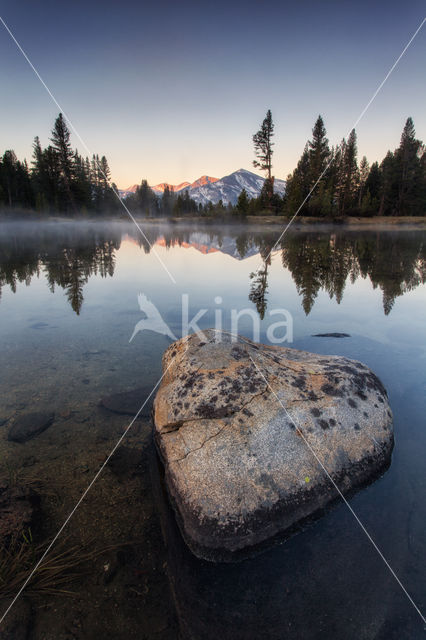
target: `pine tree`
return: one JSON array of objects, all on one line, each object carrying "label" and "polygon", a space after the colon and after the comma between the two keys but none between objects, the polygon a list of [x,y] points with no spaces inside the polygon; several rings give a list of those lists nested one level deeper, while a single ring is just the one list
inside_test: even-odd
[{"label": "pine tree", "polygon": [[312,140],[308,142],[308,147],[310,171],[310,188],[312,188],[325,170],[329,162],[330,156],[330,150],[328,144],[328,140],[326,136],[326,131],[323,120],[321,115],[319,115],[312,130]]},{"label": "pine tree", "polygon": [[367,156],[363,156],[360,163],[359,170],[359,178],[358,201],[358,207],[360,207],[363,198],[365,194],[366,183],[369,175],[370,170],[368,161],[366,157]]},{"label": "pine tree", "polygon": [[253,160],[253,166],[266,172],[267,177],[271,181],[272,159],[273,152],[272,147],[274,144],[272,141],[274,126],[272,119],[272,115],[270,110],[268,110],[266,116],[263,121],[261,127],[257,133],[253,135],[253,141],[257,160]]},{"label": "pine tree", "polygon": [[390,216],[398,215],[398,198],[400,171],[398,156],[390,151],[388,151],[380,166],[381,182],[380,202],[379,215],[385,216],[392,215]]},{"label": "pine tree", "polygon": [[167,216],[171,215],[173,208],[175,198],[174,195],[173,188],[171,189],[167,184],[164,189],[163,195],[161,199],[161,209],[163,214]]},{"label": "pine tree", "polygon": [[237,201],[236,208],[238,214],[242,216],[246,216],[248,212],[249,202],[247,192],[244,188],[240,193]]},{"label": "pine tree", "polygon": [[4,189],[7,203],[11,208],[16,203],[17,197],[17,182],[16,178],[17,170],[17,158],[15,152],[12,150],[6,150],[3,155],[2,162],[2,173]]},{"label": "pine tree", "polygon": [[309,182],[310,178],[309,171],[309,154],[308,143],[307,143],[300,159],[293,173],[287,177],[285,197],[284,198],[284,210],[287,216],[293,216],[298,210],[300,206],[307,196],[309,192]]},{"label": "pine tree", "polygon": [[356,133],[354,129],[352,129],[347,142],[344,146],[344,150],[342,156],[342,187],[339,211],[339,215],[346,215],[355,204],[355,198],[359,182],[357,162],[357,148]]},{"label": "pine tree", "polygon": [[399,164],[398,197],[398,215],[408,215],[416,209],[419,183],[420,173],[420,156],[424,151],[423,143],[415,138],[415,130],[413,121],[410,116],[406,122],[402,134],[399,148],[395,153],[396,162]]},{"label": "pine tree", "polygon": [[53,149],[57,155],[60,172],[60,179],[63,187],[64,195],[64,202],[65,208],[72,207],[75,211],[75,206],[74,197],[72,191],[72,183],[74,176],[74,166],[73,161],[74,153],[71,146],[70,139],[70,132],[61,112],[56,119],[50,140],[52,143]]}]

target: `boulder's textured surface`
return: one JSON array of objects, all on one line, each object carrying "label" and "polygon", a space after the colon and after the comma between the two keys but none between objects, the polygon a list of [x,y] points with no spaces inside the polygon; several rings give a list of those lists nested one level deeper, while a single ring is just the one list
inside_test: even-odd
[{"label": "boulder's textured surface", "polygon": [[35,412],[20,416],[14,421],[8,432],[8,440],[20,443],[22,443],[35,437],[51,426],[54,420],[54,413],[44,412]]},{"label": "boulder's textured surface", "polygon": [[183,535],[188,545],[197,556],[212,560],[236,560],[242,551],[261,544],[316,513],[334,500],[338,494],[324,468],[344,494],[372,480],[389,464],[393,443],[392,416],[384,387],[372,371],[359,362],[336,356],[323,356],[288,348],[259,345],[241,337],[236,341],[227,333],[207,330],[203,340],[196,334],[172,343],[163,356],[164,377],[154,402],[154,432],[156,444],[164,464],[166,485]]}]

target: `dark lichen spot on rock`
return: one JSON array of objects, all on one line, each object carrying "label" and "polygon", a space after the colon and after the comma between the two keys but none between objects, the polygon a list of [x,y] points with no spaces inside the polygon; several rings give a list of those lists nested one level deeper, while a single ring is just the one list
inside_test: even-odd
[{"label": "dark lichen spot on rock", "polygon": [[356,395],[362,400],[365,401],[367,400],[367,396],[361,391],[356,391]]},{"label": "dark lichen spot on rock", "polygon": [[304,389],[306,385],[306,378],[302,376],[298,376],[300,377],[295,378],[292,384],[292,386],[300,389]]},{"label": "dark lichen spot on rock", "polygon": [[245,408],[243,408],[242,411],[243,414],[249,417],[252,417],[254,415],[249,409]]},{"label": "dark lichen spot on rock", "polygon": [[311,414],[315,417],[319,417],[322,413],[322,412],[319,408],[315,407],[314,406],[311,410]]},{"label": "dark lichen spot on rock", "polygon": [[368,418],[369,414],[365,411],[363,413],[364,417]]},{"label": "dark lichen spot on rock", "polygon": [[354,375],[358,375],[358,371],[355,368],[348,365],[341,365],[337,367],[340,371],[350,374]]},{"label": "dark lichen spot on rock", "polygon": [[353,408],[357,408],[357,404],[352,398],[348,398],[347,401],[350,407],[351,406]]},{"label": "dark lichen spot on rock", "polygon": [[328,383],[327,383],[323,385],[322,384],[321,390],[328,395],[338,397],[342,397],[343,395],[342,390]]},{"label": "dark lichen spot on rock", "polygon": [[378,396],[378,401],[383,404],[384,402],[384,400],[382,396]]},{"label": "dark lichen spot on rock", "polygon": [[234,380],[232,383],[232,387],[233,391],[237,392],[241,392],[242,388],[242,386],[239,380]]},{"label": "dark lichen spot on rock", "polygon": [[358,423],[354,423],[354,429],[356,430],[360,430],[360,425]]},{"label": "dark lichen spot on rock", "polygon": [[329,420],[329,424],[332,426],[335,426],[336,424],[336,420],[334,418],[330,418]]},{"label": "dark lichen spot on rock", "polygon": [[236,346],[232,348],[231,353],[232,357],[236,360],[238,361],[244,359],[245,357],[245,353],[242,349],[241,347]]},{"label": "dark lichen spot on rock", "polygon": [[195,378],[193,376],[186,380],[186,381],[184,385],[183,384],[184,389],[190,389],[194,386],[195,382]]},{"label": "dark lichen spot on rock", "polygon": [[196,411],[199,416],[203,418],[207,418],[211,419],[218,418],[222,418],[231,415],[235,410],[235,408],[231,406],[225,407],[216,407],[213,405],[206,403],[202,403],[196,407]]},{"label": "dark lichen spot on rock", "polygon": [[329,429],[329,424],[326,420],[322,419],[319,419],[317,422],[322,429],[325,430]]}]

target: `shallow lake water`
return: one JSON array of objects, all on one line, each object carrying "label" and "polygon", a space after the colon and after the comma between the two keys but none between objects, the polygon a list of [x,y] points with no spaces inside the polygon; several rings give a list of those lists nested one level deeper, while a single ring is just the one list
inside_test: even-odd
[{"label": "shallow lake water", "polygon": [[[191,321],[199,312],[198,327],[219,326],[232,331],[232,317],[241,311],[238,332],[266,343],[281,333],[291,341],[282,344],[325,354],[339,354],[362,361],[375,371],[387,389],[394,416],[395,444],[391,466],[380,479],[351,498],[349,503],[417,606],[426,611],[426,231],[417,230],[351,230],[344,226],[292,228],[275,248],[280,227],[143,224],[144,236],[129,222],[5,223],[0,224],[0,456],[2,482],[32,482],[41,498],[40,514],[33,534],[41,543],[52,538],[132,419],[99,406],[100,398],[139,387],[151,390],[161,376],[161,357],[172,338],[136,324],[148,317],[140,308],[138,297],[142,293],[158,310],[170,334],[180,338],[185,327],[185,313]],[[425,637],[425,627],[417,611],[347,507],[341,503],[290,539],[252,559],[231,565],[216,565],[196,560],[183,544],[163,492],[150,435],[150,418],[144,415],[127,433],[121,448],[102,473],[64,531],[64,543],[95,552],[78,577],[69,576],[71,595],[34,589],[26,596],[29,638],[167,638],[376,639]],[[40,435],[22,444],[6,440],[13,419],[33,411],[54,411],[55,423]],[[286,318],[286,325],[271,334],[271,325]],[[347,337],[317,337],[316,334],[347,333]]]}]

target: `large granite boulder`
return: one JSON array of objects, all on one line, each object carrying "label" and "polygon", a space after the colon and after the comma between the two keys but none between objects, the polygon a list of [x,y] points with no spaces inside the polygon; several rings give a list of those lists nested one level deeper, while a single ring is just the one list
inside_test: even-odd
[{"label": "large granite boulder", "polygon": [[329,475],[344,494],[375,479],[389,464],[393,444],[392,415],[383,385],[371,370],[359,362],[342,357],[318,355],[289,348],[258,345],[243,337],[236,339],[223,331],[207,330],[200,336],[193,334],[174,343],[166,350],[163,359],[164,376],[154,402],[154,437],[165,471],[165,482],[184,540],[198,557],[216,561],[234,560],[284,533],[289,533],[304,520],[316,515],[339,495]]}]

